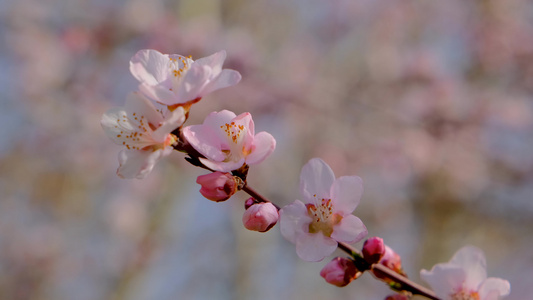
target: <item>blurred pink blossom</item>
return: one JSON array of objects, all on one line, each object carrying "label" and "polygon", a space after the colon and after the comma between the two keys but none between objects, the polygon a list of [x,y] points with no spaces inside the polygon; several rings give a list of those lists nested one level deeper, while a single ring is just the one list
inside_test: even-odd
[{"label": "blurred pink blossom", "polygon": [[466,246],[457,251],[448,263],[441,263],[436,265],[429,271],[425,270],[421,270],[420,275],[422,279],[428,283],[437,295],[439,297],[444,300],[466,299],[479,300],[496,300],[501,299],[510,293],[510,285],[508,281],[498,278],[487,278],[486,269],[486,262],[484,254],[479,248],[471,246]]}]

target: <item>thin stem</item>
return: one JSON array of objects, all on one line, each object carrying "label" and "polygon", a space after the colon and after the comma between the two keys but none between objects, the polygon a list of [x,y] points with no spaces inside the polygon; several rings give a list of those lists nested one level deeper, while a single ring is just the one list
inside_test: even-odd
[{"label": "thin stem", "polygon": [[279,211],[280,209],[280,207],[274,203],[273,203],[267,199],[257,192],[251,187],[247,184],[245,184],[242,189],[243,191],[247,193],[255,199],[260,202],[268,203],[269,202],[273,204]]}]

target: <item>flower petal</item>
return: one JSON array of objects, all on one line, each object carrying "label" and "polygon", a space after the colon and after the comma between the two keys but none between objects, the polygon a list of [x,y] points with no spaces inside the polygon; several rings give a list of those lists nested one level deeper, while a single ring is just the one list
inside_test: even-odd
[{"label": "flower petal", "polygon": [[177,95],[172,91],[165,87],[160,85],[156,85],[152,86],[144,83],[139,84],[139,90],[145,95],[151,99],[160,103],[167,105],[172,105],[181,103],[185,103],[187,101],[179,101]]},{"label": "flower petal", "polygon": [[145,49],[137,52],[130,60],[130,71],[135,78],[141,82],[151,86],[154,86],[166,80],[169,73],[168,69],[169,67],[169,60],[168,55],[163,54],[155,50]]},{"label": "flower petal", "polygon": [[170,133],[184,123],[186,118],[183,107],[179,107],[174,110],[170,112],[166,119],[162,122],[160,127],[156,129],[153,133],[153,139],[159,142],[163,143],[168,135]]},{"label": "flower petal", "polygon": [[252,151],[246,158],[247,164],[251,165],[260,163],[273,152],[276,146],[276,141],[272,135],[266,132],[259,132],[254,138],[252,146]]},{"label": "flower petal", "polygon": [[293,243],[296,243],[297,236],[304,233],[308,231],[308,225],[312,220],[307,213],[307,209],[303,203],[299,200],[295,200],[292,204],[287,205],[280,210],[280,229],[281,233],[285,238]]},{"label": "flower petal", "polygon": [[510,284],[507,280],[502,280],[504,279],[490,277],[483,282],[479,288],[478,293],[481,300],[497,300],[509,295],[511,289]]},{"label": "flower petal", "polygon": [[442,263],[434,266],[431,271],[423,270],[422,269],[420,273],[421,279],[427,282],[438,297],[442,299],[449,299],[451,294],[455,293],[458,290],[462,289],[464,281],[466,277],[465,271],[459,266],[446,263]]},{"label": "flower petal", "polygon": [[222,141],[220,138],[210,127],[202,125],[191,125],[183,128],[183,135],[187,140],[193,148],[209,159],[215,161],[222,161],[226,158],[220,147]]},{"label": "flower petal", "polygon": [[355,216],[350,214],[343,217],[340,223],[333,227],[333,231],[331,235],[332,238],[339,242],[343,242],[351,244],[358,242],[364,238],[368,233],[367,228],[359,218]]},{"label": "flower petal", "polygon": [[462,266],[466,273],[465,286],[472,289],[476,289],[486,278],[486,262],[484,254],[481,249],[473,246],[465,246],[457,251],[449,262],[457,265]]},{"label": "flower petal", "polygon": [[335,180],[331,187],[331,197],[334,208],[334,213],[350,214],[353,212],[360,202],[361,196],[363,192],[363,187],[361,178],[357,176],[344,176]]},{"label": "flower petal", "polygon": [[338,245],[338,243],[333,239],[325,236],[320,232],[318,233],[303,233],[297,236],[296,243],[296,251],[298,256],[302,259],[306,261],[320,261],[334,252]]},{"label": "flower petal", "polygon": [[141,94],[135,92],[129,94],[126,100],[124,108],[127,114],[131,117],[135,114],[144,116],[152,125],[158,126],[163,121],[163,117],[160,112],[158,112],[156,108],[152,102]]},{"label": "flower petal", "polygon": [[208,94],[216,90],[224,88],[235,85],[240,82],[242,78],[241,74],[237,71],[229,69],[224,69],[205,86],[201,92],[201,96]]},{"label": "flower petal", "polygon": [[117,175],[122,178],[126,178],[129,179],[133,178],[142,179],[146,177],[152,170],[157,161],[168,151],[160,150],[155,151],[129,150],[124,150],[120,151],[118,156],[120,165],[117,171]]},{"label": "flower petal", "polygon": [[217,74],[221,72],[223,63],[226,58],[226,52],[225,50],[221,50],[209,56],[201,58],[195,61],[195,64],[206,66],[210,67],[213,71],[214,74]]},{"label": "flower petal", "polygon": [[334,173],[328,165],[324,161],[319,158],[312,158],[307,164],[303,166],[300,177],[300,190],[306,203],[312,203],[314,198],[319,198],[330,199],[330,189],[335,179]]},{"label": "flower petal", "polygon": [[244,158],[242,158],[238,161],[234,161],[224,162],[210,160],[202,158],[200,158],[200,161],[207,167],[213,170],[219,171],[222,172],[231,172],[231,171],[239,169],[245,162]]},{"label": "flower petal", "polygon": [[180,102],[183,103],[196,99],[197,97],[201,97],[201,92],[204,87],[207,83],[212,71],[209,67],[200,65],[195,62],[186,73],[183,78],[181,83],[179,84],[178,88],[175,92]]}]

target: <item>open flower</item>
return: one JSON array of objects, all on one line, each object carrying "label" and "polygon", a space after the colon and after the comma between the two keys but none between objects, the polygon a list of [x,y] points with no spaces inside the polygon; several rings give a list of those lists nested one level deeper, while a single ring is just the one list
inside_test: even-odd
[{"label": "open flower", "polygon": [[434,291],[438,297],[444,300],[497,300],[508,295],[510,291],[510,285],[508,281],[498,278],[487,278],[486,271],[486,261],[483,252],[478,248],[471,246],[466,246],[457,251],[448,263],[441,263],[434,266],[431,271],[421,270],[420,274],[422,279],[428,283]]},{"label": "open flower", "polygon": [[124,107],[117,107],[109,109],[102,117],[101,124],[106,134],[116,143],[120,145],[124,145],[127,149],[122,150],[119,154],[119,167],[117,171],[117,175],[123,178],[136,178],[141,179],[146,177],[151,171],[158,160],[162,157],[170,154],[173,149],[171,145],[175,143],[178,139],[170,132],[182,125],[185,120],[185,116],[183,108],[179,107],[172,111],[166,110],[157,110],[153,103],[148,99],[142,95],[137,93],[133,93],[128,96]]},{"label": "open flower", "polygon": [[163,104],[168,105],[184,104],[188,102],[193,103],[205,95],[216,90],[237,84],[241,79],[240,73],[234,70],[222,69],[222,65],[226,57],[226,52],[222,50],[210,56],[193,61],[190,57],[186,57],[175,54],[163,54],[155,50],[145,49],[137,52],[130,60],[130,71],[135,78],[140,81],[139,90],[148,97]]},{"label": "open flower", "polygon": [[227,172],[238,169],[245,163],[249,165],[257,164],[261,162],[272,153],[276,145],[275,139],[267,132],[254,133],[254,123],[249,113],[244,113],[237,116],[232,112],[224,110],[220,112],[213,112],[208,115],[202,125],[194,125],[183,128],[183,135],[194,148],[206,158],[199,158],[203,164],[211,169],[223,172]]},{"label": "open flower", "polygon": [[280,211],[280,227],[282,235],[290,241],[296,244],[296,251],[299,257],[307,261],[319,261],[334,252],[339,242],[352,243],[358,242],[366,236],[367,230],[361,220],[352,214],[359,203],[363,191],[362,180],[356,176],[344,176],[336,179],[332,170],[325,162],[317,158],[313,158],[302,169],[300,177],[300,190],[304,201],[297,200]]}]

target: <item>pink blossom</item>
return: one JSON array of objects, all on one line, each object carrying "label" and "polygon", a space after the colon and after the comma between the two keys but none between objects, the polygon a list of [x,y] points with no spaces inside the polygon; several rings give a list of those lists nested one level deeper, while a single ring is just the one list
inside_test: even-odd
[{"label": "pink blossom", "polygon": [[382,238],[377,237],[373,237],[368,239],[364,243],[362,251],[364,259],[370,264],[372,264],[376,263],[380,261],[384,255],[386,250],[385,245]]},{"label": "pink blossom", "polygon": [[358,271],[353,261],[349,259],[340,257],[336,257],[326,265],[324,267],[319,274],[329,283],[341,287],[345,286],[355,279],[359,277],[362,273]]},{"label": "pink blossom", "polygon": [[257,164],[261,162],[272,153],[277,143],[270,133],[262,132],[255,134],[254,129],[254,123],[249,113],[244,113],[237,116],[232,112],[225,110],[219,112],[213,112],[207,116],[203,124],[188,126],[183,129],[183,135],[194,148],[206,158],[199,158],[203,164],[211,169],[226,172],[238,169],[245,163],[249,165]]},{"label": "pink blossom", "polygon": [[219,172],[215,172],[204,175],[198,176],[196,182],[201,185],[200,193],[206,198],[213,201],[217,202],[224,201],[230,198],[237,190],[237,184],[234,178],[231,174],[227,173]]},{"label": "pink blossom", "polygon": [[439,298],[446,300],[496,300],[501,299],[510,293],[510,285],[508,281],[498,278],[487,278],[486,271],[486,262],[484,254],[479,248],[471,246],[466,246],[457,251],[448,263],[441,263],[434,266],[430,271],[424,270],[420,272],[421,278],[429,284]]},{"label": "pink blossom", "polygon": [[267,231],[274,226],[277,222],[279,218],[279,214],[277,209],[272,203],[268,202],[266,203],[257,203],[252,205],[246,209],[243,215],[242,220],[245,227],[246,228],[253,231],[263,232]]},{"label": "pink blossom", "polygon": [[346,176],[336,179],[332,170],[325,162],[317,158],[313,158],[302,169],[300,177],[300,190],[303,197],[303,202],[298,200],[283,208],[280,213],[281,217],[280,222],[282,236],[296,244],[296,251],[299,257],[307,261],[319,261],[332,253],[337,248],[338,242],[353,243],[360,241],[367,233],[367,229],[359,218],[352,214],[359,203],[363,190],[361,177],[353,176]]},{"label": "pink blossom", "polygon": [[186,57],[175,54],[163,54],[155,50],[145,49],[137,52],[130,60],[130,71],[135,78],[140,81],[139,90],[148,97],[163,104],[168,105],[184,104],[188,102],[195,102],[207,94],[216,90],[237,84],[241,79],[240,73],[234,70],[226,69],[222,69],[222,65],[226,57],[226,52],[222,50],[210,56],[193,61],[190,57]]},{"label": "pink blossom", "polygon": [[127,149],[122,150],[119,154],[119,167],[117,171],[117,175],[123,178],[134,178],[141,179],[146,177],[151,171],[158,160],[163,157],[170,154],[173,150],[172,145],[177,141],[177,137],[171,134],[172,131],[182,125],[185,120],[184,108],[180,107],[172,111],[160,109],[159,111],[150,100],[138,93],[133,93],[128,96],[124,107],[117,107],[109,109],[102,117],[101,124],[106,134],[117,144],[125,146]]}]

